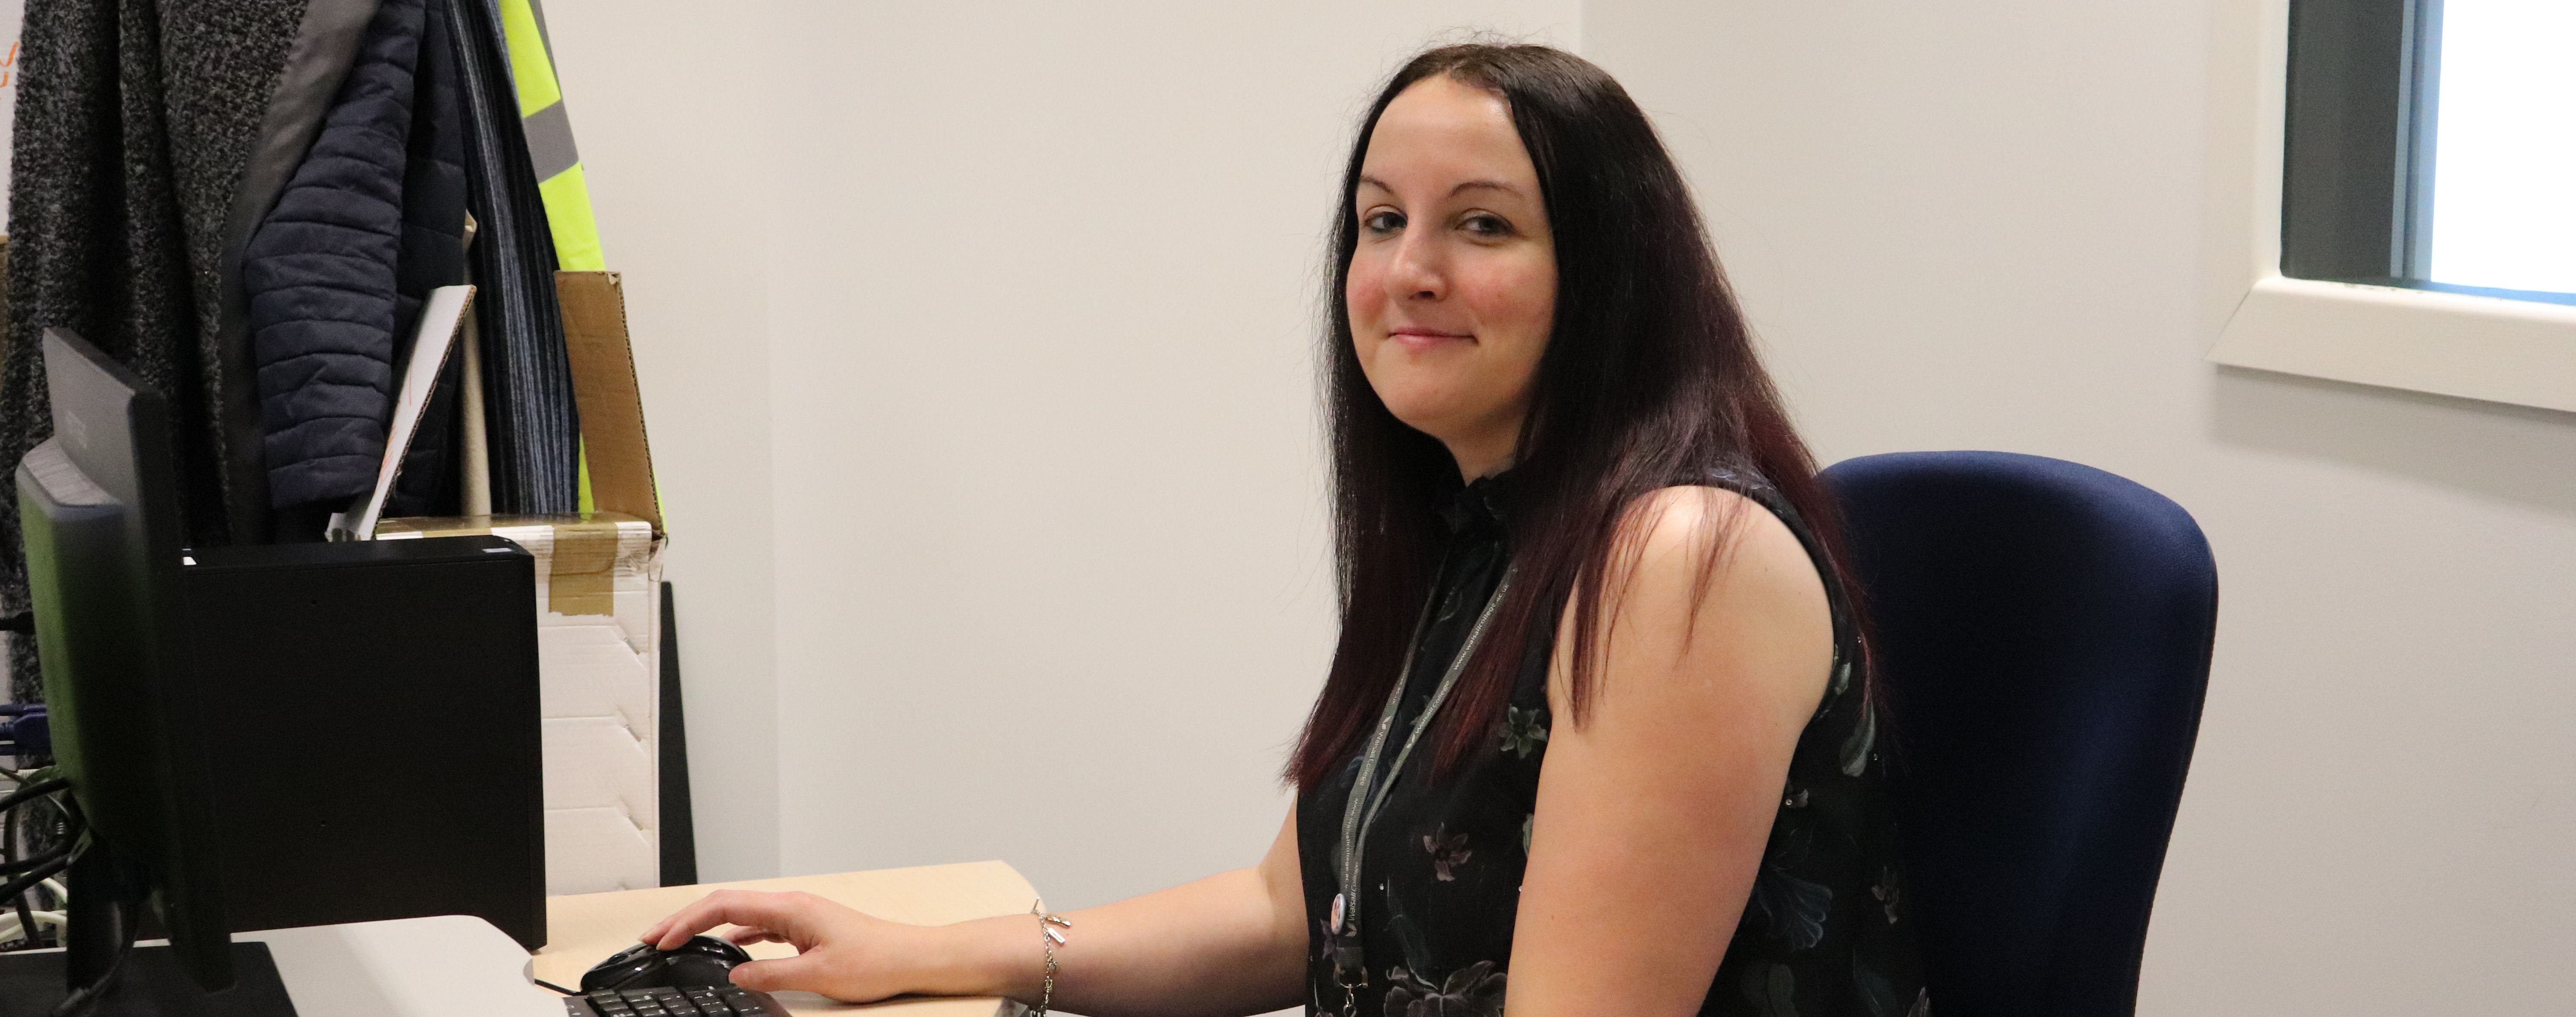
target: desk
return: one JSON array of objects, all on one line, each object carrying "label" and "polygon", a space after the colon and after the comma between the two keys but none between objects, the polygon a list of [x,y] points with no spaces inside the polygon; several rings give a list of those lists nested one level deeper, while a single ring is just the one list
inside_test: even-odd
[{"label": "desk", "polygon": [[[265,942],[298,1017],[565,1017],[561,996],[529,984],[530,956],[515,941],[481,918],[453,915],[287,929],[235,934],[234,940]],[[58,949],[1,955],[11,961],[38,961],[38,954],[60,954]],[[24,1012],[28,1000],[0,998],[0,1012]],[[49,974],[60,979],[60,966],[52,966]],[[160,946],[162,941],[147,941],[139,946]]]},{"label": "desk", "polygon": [[[611,954],[634,944],[641,929],[712,890],[805,891],[888,920],[917,924],[944,924],[996,915],[1025,913],[1037,895],[1029,883],[1005,862],[983,862],[554,897],[548,900],[548,946],[534,957],[534,978],[574,988],[585,970]],[[775,994],[795,1015],[864,1010],[902,1017],[1015,1017],[1022,1009],[1015,1001],[987,998],[909,999],[869,1005],[844,1005],[810,993],[784,992]],[[756,959],[793,956],[792,946],[762,942],[746,949]]]},{"label": "desk", "polygon": [[565,1017],[561,997],[528,983],[530,961],[522,946],[482,919],[464,916],[431,917],[235,934],[235,940],[266,942],[300,1017]]},{"label": "desk", "polygon": [[[564,1017],[562,997],[530,984],[530,977],[574,987],[587,967],[632,944],[640,929],[713,889],[802,890],[896,921],[933,925],[1025,911],[1036,895],[1028,882],[1003,862],[974,863],[557,897],[548,901],[550,945],[533,958],[506,935],[478,917],[444,916],[236,934],[235,939],[266,942],[300,1017]],[[777,993],[794,1015],[864,1010],[896,1017],[1017,1017],[1023,1007],[1002,999],[911,999],[861,1006],[840,1004],[809,993]],[[793,955],[792,947],[768,942],[747,948],[757,959]]]}]

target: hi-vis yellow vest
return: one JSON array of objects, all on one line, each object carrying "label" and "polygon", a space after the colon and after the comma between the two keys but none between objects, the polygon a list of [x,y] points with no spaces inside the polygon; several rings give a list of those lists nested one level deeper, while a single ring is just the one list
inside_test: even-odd
[{"label": "hi-vis yellow vest", "polygon": [[586,183],[561,93],[537,0],[498,0],[526,142],[556,245],[559,266],[565,270],[588,271],[605,269]]}]

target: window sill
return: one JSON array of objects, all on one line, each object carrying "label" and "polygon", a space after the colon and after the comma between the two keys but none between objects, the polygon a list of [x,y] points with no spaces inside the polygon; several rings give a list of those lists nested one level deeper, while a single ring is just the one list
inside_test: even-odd
[{"label": "window sill", "polygon": [[2204,309],[2227,316],[2207,359],[2219,364],[2564,411],[2576,411],[2576,307],[2468,294],[2286,278],[2279,271],[2289,0],[2214,0],[2209,84]]},{"label": "window sill", "polygon": [[2576,412],[2576,307],[2451,293],[2287,278],[2275,275],[2256,281],[2231,316],[2207,359],[2220,364],[2558,410]]}]

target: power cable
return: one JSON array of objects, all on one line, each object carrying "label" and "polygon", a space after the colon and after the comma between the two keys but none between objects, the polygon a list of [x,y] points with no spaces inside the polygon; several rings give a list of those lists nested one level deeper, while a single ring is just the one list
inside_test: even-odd
[{"label": "power cable", "polygon": [[68,848],[28,859],[0,863],[0,876],[12,876],[32,870],[50,862],[67,859],[71,853]]},{"label": "power cable", "polygon": [[31,871],[0,886],[0,900],[19,898],[24,893],[55,874],[69,867],[76,858],[75,852],[66,852],[47,858]]},{"label": "power cable", "polygon": [[123,914],[124,903],[110,904],[116,910],[120,929],[118,950],[106,968],[94,982],[71,993],[54,1008],[50,1017],[82,1017],[95,1009],[115,985],[122,966],[131,952],[138,937],[138,923],[132,915]]},{"label": "power cable", "polygon": [[0,813],[5,813],[23,803],[47,796],[70,787],[70,782],[66,779],[57,777],[46,779],[30,785],[24,785],[5,796],[0,796]]}]

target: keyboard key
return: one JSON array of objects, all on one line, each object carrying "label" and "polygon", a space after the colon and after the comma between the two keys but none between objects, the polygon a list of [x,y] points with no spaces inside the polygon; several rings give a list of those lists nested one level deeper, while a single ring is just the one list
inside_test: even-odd
[{"label": "keyboard key", "polygon": [[567,1017],[787,1017],[786,1010],[765,994],[733,985],[677,988],[670,987],[600,990],[565,998]]}]

